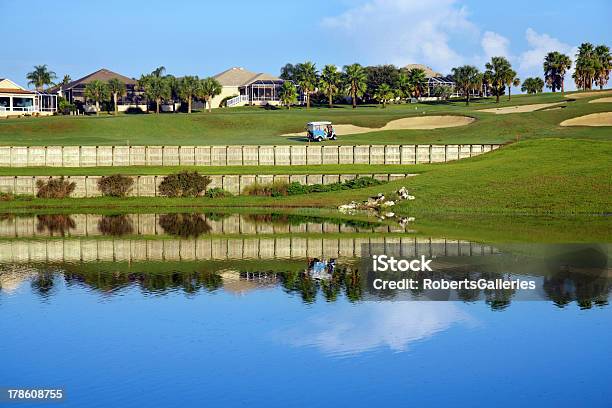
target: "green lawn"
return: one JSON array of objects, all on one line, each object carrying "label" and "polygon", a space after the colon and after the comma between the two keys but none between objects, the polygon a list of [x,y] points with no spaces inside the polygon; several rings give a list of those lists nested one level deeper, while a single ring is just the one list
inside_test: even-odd
[{"label": "green lawn", "polygon": [[[586,103],[595,97],[570,101],[559,94],[546,93],[538,95],[515,95],[510,102],[504,96],[498,105],[493,98],[474,101],[468,108],[463,101],[450,102],[390,105],[385,109],[371,105],[353,109],[345,105],[330,109],[326,107],[270,110],[252,107],[215,110],[211,113],[178,114],[104,115],[97,117],[78,117],[64,116],[0,120],[0,145],[220,145],[243,144],[304,144],[302,137],[286,137],[281,134],[302,131],[306,122],[314,120],[330,120],[337,124],[351,124],[370,127],[380,127],[389,121],[409,116],[436,115],[468,115],[478,120],[469,126],[432,130],[396,130],[341,136],[338,142],[324,142],[341,144],[480,143],[499,143],[515,140],[518,135],[523,139],[550,137],[571,138],[610,139],[610,128],[570,127],[564,128],[557,125],[563,120],[585,114],[612,110],[609,103],[593,104]],[[481,109],[526,104],[559,102],[564,101],[562,109],[505,115],[477,112]]]}]

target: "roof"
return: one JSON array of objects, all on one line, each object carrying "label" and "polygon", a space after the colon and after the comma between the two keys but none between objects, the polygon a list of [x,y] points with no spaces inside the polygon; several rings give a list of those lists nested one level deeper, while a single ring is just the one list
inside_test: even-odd
[{"label": "roof", "polygon": [[132,85],[136,85],[137,81],[120,74],[114,72],[104,68],[101,69],[65,85],[58,85],[50,89],[50,91],[56,91],[60,89],[66,90],[82,84],[87,84],[96,80],[106,82],[111,79],[115,78],[122,82],[126,84]]},{"label": "roof", "polygon": [[[7,78],[1,78],[0,81],[0,89],[19,90],[26,90],[25,88],[19,85]],[[17,93],[19,92],[14,92]]]},{"label": "roof", "polygon": [[215,75],[214,78],[223,86],[244,86],[252,83],[256,81],[276,81],[281,79],[272,75],[264,73],[256,73],[245,69],[241,67],[234,67]]},{"label": "roof", "polygon": [[439,73],[434,71],[431,67],[421,64],[409,64],[404,67],[406,70],[419,69],[425,71],[426,76],[429,77],[440,77],[443,75]]},{"label": "roof", "polygon": [[315,121],[313,122],[308,122],[307,125],[328,125],[333,123],[329,121]]},{"label": "roof", "polygon": [[36,94],[36,92],[23,89],[7,88],[0,88],[0,94],[26,94],[30,95],[32,94]]}]

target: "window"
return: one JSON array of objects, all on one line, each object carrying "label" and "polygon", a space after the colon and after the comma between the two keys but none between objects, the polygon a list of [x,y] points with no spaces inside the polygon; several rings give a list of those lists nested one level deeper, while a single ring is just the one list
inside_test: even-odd
[{"label": "window", "polygon": [[13,107],[18,108],[24,108],[33,106],[33,98],[14,97],[13,100]]},{"label": "window", "polygon": [[0,97],[0,107],[3,107],[8,109],[10,105],[10,98],[8,97]]}]

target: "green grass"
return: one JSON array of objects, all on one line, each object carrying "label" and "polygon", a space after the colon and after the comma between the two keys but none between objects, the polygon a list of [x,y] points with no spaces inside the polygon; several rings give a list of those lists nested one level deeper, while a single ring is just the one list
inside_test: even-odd
[{"label": "green grass", "polygon": [[115,174],[132,175],[163,175],[175,173],[184,170],[198,171],[202,174],[212,175],[269,174],[347,174],[418,173],[431,166],[424,164],[417,165],[314,165],[292,166],[157,166],[93,167],[18,167],[12,168],[0,167],[0,176],[99,176]]},{"label": "green grass", "polygon": [[[538,95],[515,95],[510,102],[504,96],[497,105],[492,98],[474,101],[468,108],[461,100],[451,102],[390,105],[385,109],[371,105],[353,109],[345,105],[331,109],[324,107],[306,108],[270,110],[252,107],[215,110],[211,113],[143,115],[102,115],[98,117],[84,117],[64,116],[0,120],[0,145],[151,145],[164,145],[299,144],[304,143],[303,138],[280,136],[287,133],[303,131],[306,122],[314,120],[330,120],[337,124],[352,124],[369,127],[381,127],[389,121],[409,116],[436,115],[466,115],[478,119],[474,124],[460,127],[432,130],[394,130],[354,135],[340,135],[338,142],[324,142],[330,144],[347,144],[474,143],[500,143],[515,140],[518,135],[523,139],[550,137],[573,138],[609,139],[610,129],[585,127],[559,127],[559,123],[566,119],[591,113],[611,110],[610,104],[588,104],[588,100],[596,97],[570,101],[558,94],[547,93]],[[538,103],[550,103],[564,101],[564,109],[505,115],[497,115],[477,111],[486,108]]]}]

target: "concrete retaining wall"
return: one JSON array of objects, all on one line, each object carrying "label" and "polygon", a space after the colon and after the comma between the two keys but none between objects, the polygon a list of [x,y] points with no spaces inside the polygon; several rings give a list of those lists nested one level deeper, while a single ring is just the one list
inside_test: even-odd
[{"label": "concrete retaining wall", "polygon": [[[397,174],[372,174],[298,175],[210,175],[211,183],[208,188],[220,187],[234,194],[242,193],[244,188],[255,183],[265,184],[277,181],[296,182],[303,184],[331,184],[336,182],[349,180],[359,177],[373,177],[382,181],[391,181],[400,179],[413,175],[402,173]],[[38,180],[47,180],[58,177],[40,176],[0,176],[0,192],[28,195],[35,195],[37,191],[36,184]],[[102,176],[67,176],[65,179],[76,183],[76,188],[70,197],[95,197],[101,195],[98,186],[98,181]],[[159,185],[165,176],[133,176],[134,184],[130,196],[149,197],[157,196]]]},{"label": "concrete retaining wall", "polygon": [[498,250],[490,246],[464,241],[460,241],[389,237],[373,238],[342,238],[332,239],[317,237],[272,237],[266,238],[254,237],[222,238],[202,238],[187,240],[175,239],[153,240],[131,239],[64,239],[0,241],[0,263],[61,262],[150,261],[232,260],[239,259],[302,259],[309,257],[354,258],[362,255],[362,244],[402,244],[405,249],[404,256],[424,255],[428,257],[443,256],[479,256],[498,253]]},{"label": "concrete retaining wall", "polygon": [[269,146],[82,146],[0,146],[0,167],[85,167],[108,166],[181,166],[193,165],[202,166],[290,165],[331,164],[409,164],[445,162],[478,155],[497,149],[501,146],[496,144],[446,145],[361,145],[349,146],[309,144],[303,145]]}]

